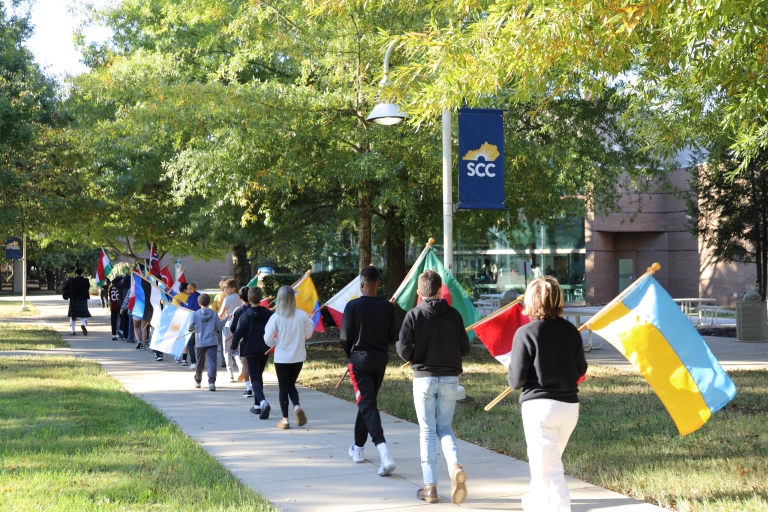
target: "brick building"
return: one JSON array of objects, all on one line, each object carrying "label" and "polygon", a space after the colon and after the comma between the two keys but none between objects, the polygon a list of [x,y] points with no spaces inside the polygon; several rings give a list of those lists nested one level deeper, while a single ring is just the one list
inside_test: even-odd
[{"label": "brick building", "polygon": [[[661,263],[661,271],[656,274],[657,279],[673,297],[704,297],[716,299],[719,304],[732,305],[744,292],[755,288],[756,274],[754,265],[713,263],[711,253],[688,231],[685,202],[670,194],[656,192],[643,196],[642,211],[637,213],[637,206],[624,199],[621,203],[622,211],[601,218],[589,213],[585,223],[586,274],[585,281],[585,298],[588,303],[597,304],[608,302],[654,262]],[[668,176],[669,184],[680,190],[685,190],[690,175],[688,169],[679,169]]]}]

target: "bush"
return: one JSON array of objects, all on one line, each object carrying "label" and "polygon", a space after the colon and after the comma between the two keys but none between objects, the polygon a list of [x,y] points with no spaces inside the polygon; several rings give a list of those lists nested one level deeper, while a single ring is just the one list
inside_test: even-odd
[{"label": "bush", "polygon": [[108,277],[112,282],[118,275],[123,275],[130,274],[134,266],[125,262],[118,262],[114,264],[112,270]]}]

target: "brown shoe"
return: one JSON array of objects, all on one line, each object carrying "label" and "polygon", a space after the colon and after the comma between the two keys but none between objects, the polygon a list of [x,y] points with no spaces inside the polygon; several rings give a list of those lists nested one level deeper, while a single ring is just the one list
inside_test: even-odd
[{"label": "brown shoe", "polygon": [[295,409],[294,414],[295,412],[295,417],[297,421],[298,426],[303,426],[307,421],[306,415],[300,407]]},{"label": "brown shoe", "polygon": [[284,423],[281,419],[276,425],[278,429],[290,429],[290,424],[288,423]]},{"label": "brown shoe", "polygon": [[466,485],[466,474],[461,464],[453,464],[450,470],[451,486],[451,501],[455,504],[461,504],[465,499],[467,494]]},{"label": "brown shoe", "polygon": [[417,498],[425,501],[428,503],[438,503],[438,498],[436,485],[425,485],[425,488],[417,490]]}]

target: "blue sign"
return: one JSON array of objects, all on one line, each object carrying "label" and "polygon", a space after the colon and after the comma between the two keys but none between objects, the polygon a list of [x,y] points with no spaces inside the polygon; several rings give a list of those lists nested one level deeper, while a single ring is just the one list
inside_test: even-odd
[{"label": "blue sign", "polygon": [[18,259],[22,259],[22,239],[15,237],[10,237],[5,240],[5,259],[11,260]]},{"label": "blue sign", "polygon": [[459,193],[458,208],[463,209],[506,209],[504,183],[504,143],[503,110],[489,109],[474,109],[464,108],[459,110]]}]

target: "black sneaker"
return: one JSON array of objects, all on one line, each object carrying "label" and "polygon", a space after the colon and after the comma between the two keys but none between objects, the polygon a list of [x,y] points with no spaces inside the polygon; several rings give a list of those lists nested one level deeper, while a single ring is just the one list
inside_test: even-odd
[{"label": "black sneaker", "polygon": [[142,349],[142,344],[139,340],[139,343],[138,341],[135,347],[137,349]]},{"label": "black sneaker", "polygon": [[253,406],[250,408],[250,412],[257,415],[260,415],[262,411],[261,408],[255,407],[257,406]]},{"label": "black sneaker", "polygon": [[253,393],[251,390],[247,390],[242,396],[244,398],[253,398]]},{"label": "black sneaker", "polygon": [[226,368],[226,362],[222,362],[221,364],[221,368]]},{"label": "black sneaker", "polygon": [[81,325],[81,329],[84,335],[87,336],[88,334],[88,332],[85,325]]},{"label": "black sneaker", "polygon": [[261,409],[261,413],[259,414],[259,418],[263,420],[265,420],[269,418],[269,413],[271,409],[270,405],[267,402],[267,405]]},{"label": "black sneaker", "polygon": [[161,355],[157,356],[156,357],[156,361],[163,361],[163,356]]}]

